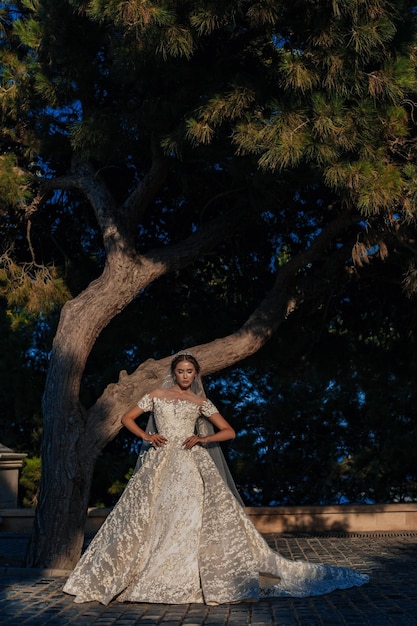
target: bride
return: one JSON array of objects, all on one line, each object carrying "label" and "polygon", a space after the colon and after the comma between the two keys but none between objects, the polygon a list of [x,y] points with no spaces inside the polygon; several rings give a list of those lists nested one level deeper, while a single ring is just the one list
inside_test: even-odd
[{"label": "bride", "polygon": [[[191,353],[179,353],[172,360],[169,374],[161,387],[147,394],[122,416],[122,424],[149,446],[147,452],[141,454],[135,471],[124,492],[66,582],[63,591],[75,596],[75,602],[98,601],[106,605],[113,599],[119,601],[178,604],[187,603],[214,604],[256,600],[265,597],[293,596],[298,597],[317,595],[366,583],[369,577],[345,568],[286,559],[269,547],[247,516],[221,453],[218,443],[234,438],[235,433],[232,427],[205,396],[201,380],[199,363]],[[136,425],[136,419],[148,411],[152,415],[146,431]]]}]

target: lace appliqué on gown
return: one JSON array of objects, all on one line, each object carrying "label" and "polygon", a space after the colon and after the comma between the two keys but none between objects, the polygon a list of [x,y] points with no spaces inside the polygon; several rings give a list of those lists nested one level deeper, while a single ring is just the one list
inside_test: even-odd
[{"label": "lace appliqu\u00e9 on gown", "polygon": [[[324,594],[338,588],[342,589],[366,583],[369,577],[346,568],[289,560],[272,550],[255,528],[242,507],[224,482],[207,450],[200,445],[186,451],[182,446],[184,440],[194,432],[196,421],[202,414],[207,417],[217,412],[216,407],[207,399],[201,407],[186,400],[168,400],[145,395],[138,404],[146,411],[153,411],[157,430],[169,440],[165,447],[148,450],[138,471],[134,473],[124,492],[66,582],[64,591],[75,596],[75,602],[98,601],[107,605],[111,600],[170,604],[197,603],[217,604],[264,597],[291,596],[301,597]],[[262,573],[274,578],[264,581]]]}]

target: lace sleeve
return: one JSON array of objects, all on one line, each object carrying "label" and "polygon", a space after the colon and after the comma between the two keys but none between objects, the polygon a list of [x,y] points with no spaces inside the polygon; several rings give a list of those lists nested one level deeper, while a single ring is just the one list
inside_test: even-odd
[{"label": "lace sleeve", "polygon": [[219,412],[215,405],[209,400],[207,398],[201,406],[201,415],[208,418],[209,417],[214,414]]},{"label": "lace sleeve", "polygon": [[145,394],[139,401],[137,404],[139,408],[140,408],[145,412],[149,412],[153,410],[153,400],[149,394]]}]

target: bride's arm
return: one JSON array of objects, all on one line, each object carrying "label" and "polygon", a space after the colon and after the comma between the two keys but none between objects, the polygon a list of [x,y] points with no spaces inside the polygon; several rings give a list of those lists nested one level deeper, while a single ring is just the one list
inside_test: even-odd
[{"label": "bride's arm", "polygon": [[153,434],[148,433],[137,425],[135,420],[144,413],[144,410],[139,407],[140,406],[135,405],[124,414],[121,419],[122,424],[131,432],[135,435],[139,437],[143,440],[151,443],[156,447],[164,446],[167,442],[166,438],[161,435],[157,433]]},{"label": "bride's arm", "polygon": [[219,413],[214,413],[208,418],[218,430],[214,433],[206,436],[201,437],[197,435],[194,435],[186,439],[183,444],[186,449],[190,449],[197,444],[205,444],[213,442],[220,442],[234,439],[236,435],[235,431],[223,416]]}]

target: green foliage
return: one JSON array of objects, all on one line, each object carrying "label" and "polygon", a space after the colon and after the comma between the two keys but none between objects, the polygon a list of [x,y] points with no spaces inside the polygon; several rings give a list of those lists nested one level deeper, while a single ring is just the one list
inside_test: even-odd
[{"label": "green foliage", "polygon": [[[13,24],[13,36],[23,44],[20,53],[13,56],[11,44],[5,51],[3,83],[12,89],[6,99],[15,115],[27,106],[39,108],[43,101],[67,107],[79,99],[81,107],[69,122],[69,146],[84,156],[110,161],[115,149],[123,152],[121,141],[131,144],[139,129],[150,133],[155,123],[149,124],[149,111],[154,108],[161,142],[169,154],[183,154],[177,135],[179,114],[185,121],[185,136],[196,147],[218,141],[220,128],[232,134],[238,155],[254,154],[262,168],[278,172],[302,163],[321,168],[324,181],[367,215],[385,211],[390,199],[401,206],[407,186],[397,154],[410,138],[410,119],[407,103],[416,91],[414,32],[403,27],[407,5],[402,8],[383,2],[315,4],[274,2],[190,3],[97,0],[83,3],[27,3],[22,18]],[[378,178],[377,163],[381,161],[386,165],[377,189],[367,176],[358,176],[352,189],[349,173],[368,166]],[[69,25],[63,36],[64,48],[57,38],[47,39],[49,30],[63,10]],[[74,42],[89,33],[81,70],[79,54]],[[224,72],[213,91],[211,84],[221,66],[220,58],[225,58]],[[28,95],[31,84],[43,100],[38,104]],[[169,94],[176,92],[182,79],[181,96],[175,104]],[[193,70],[200,65],[206,86]],[[153,66],[159,73],[161,84],[155,84]],[[26,94],[24,106],[18,92]],[[390,168],[397,171],[396,177],[389,174]],[[230,49],[231,66],[225,50]],[[96,20],[96,29],[88,18]],[[395,153],[390,148],[397,141]],[[241,64],[232,63],[237,56]],[[127,90],[128,97],[119,98]]]},{"label": "green foliage", "polygon": [[[391,149],[392,137],[403,138],[398,150],[406,149],[407,141],[412,140],[410,120],[405,102],[417,90],[413,39],[398,49],[396,36],[403,17],[387,2],[370,3],[344,3],[322,6],[312,4],[301,19],[297,11],[298,3],[285,11],[285,18],[294,28],[284,35],[273,29],[273,35],[282,43],[274,50],[268,49],[269,61],[263,72],[271,82],[267,100],[263,91],[251,89],[251,97],[236,114],[227,108],[228,95],[219,93],[200,108],[199,118],[189,120],[188,135],[193,142],[207,143],[215,139],[217,126],[234,121],[233,138],[239,154],[256,154],[261,168],[278,172],[303,162],[322,169],[325,183],[344,195],[364,215],[376,214],[393,206],[399,207],[406,202],[407,181],[402,175],[402,162]],[[314,33],[302,41],[303,28]],[[273,82],[282,88],[274,94]],[[298,24],[291,22],[297,13]]]},{"label": "green foliage", "polygon": [[12,321],[11,325],[12,329],[16,329],[23,310],[33,316],[47,315],[59,308],[70,298],[69,290],[54,267],[38,266],[34,263],[19,265],[6,255],[0,258],[0,296],[6,299],[9,307],[8,313]]},{"label": "green foliage", "polygon": [[325,174],[326,182],[335,189],[349,189],[356,193],[356,204],[363,214],[367,216],[378,213],[383,208],[389,210],[400,205],[404,182],[400,170],[391,164],[385,164],[379,161],[373,163],[369,161],[357,161],[353,164],[347,163],[342,164],[337,163],[332,166],[327,167]]},{"label": "green foliage", "polygon": [[41,473],[41,459],[38,457],[33,457],[31,458],[27,458],[23,460],[23,465],[20,476],[19,484],[20,496],[23,507],[35,508],[37,505],[39,492]]},{"label": "green foliage", "polygon": [[96,466],[92,484],[90,499],[91,506],[106,507],[113,506],[119,498],[132,474],[136,463],[135,455],[123,448],[121,440],[112,442],[99,458]]},{"label": "green foliage", "polygon": [[134,468],[130,468],[128,472],[124,476],[124,480],[120,480],[118,479],[112,483],[107,492],[112,496],[120,496],[123,492],[126,486],[128,481],[129,481],[133,474]]},{"label": "green foliage", "polygon": [[298,91],[304,94],[310,91],[319,84],[319,76],[317,72],[314,68],[307,65],[302,57],[293,51],[287,53],[283,52],[280,66],[280,70],[282,74],[281,82],[285,90]]},{"label": "green foliage", "polygon": [[18,167],[16,156],[11,154],[0,155],[0,215],[7,211],[11,207],[13,207],[17,204],[22,204],[31,197],[29,186],[29,179],[28,175],[21,171]]}]

